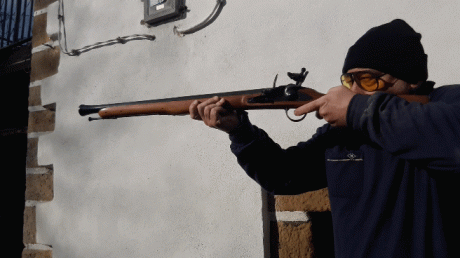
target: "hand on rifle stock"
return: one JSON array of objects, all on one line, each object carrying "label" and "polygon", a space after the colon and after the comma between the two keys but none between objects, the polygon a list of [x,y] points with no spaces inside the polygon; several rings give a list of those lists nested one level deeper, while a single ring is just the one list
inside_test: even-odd
[{"label": "hand on rifle stock", "polygon": [[190,115],[192,119],[198,120],[202,120],[207,126],[221,130],[228,133],[235,129],[239,124],[239,118],[236,111],[225,108],[228,104],[224,98],[220,98],[216,96],[203,102],[196,100],[190,105],[189,110]]}]

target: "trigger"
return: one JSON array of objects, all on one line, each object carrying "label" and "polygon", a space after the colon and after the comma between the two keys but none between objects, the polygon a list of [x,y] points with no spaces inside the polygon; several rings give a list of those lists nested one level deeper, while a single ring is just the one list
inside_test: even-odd
[{"label": "trigger", "polygon": [[286,115],[290,121],[295,122],[299,122],[303,120],[304,120],[304,119],[306,116],[306,114],[305,114],[299,118],[297,119],[292,118],[290,117],[288,111],[290,110],[287,108],[285,109]]}]

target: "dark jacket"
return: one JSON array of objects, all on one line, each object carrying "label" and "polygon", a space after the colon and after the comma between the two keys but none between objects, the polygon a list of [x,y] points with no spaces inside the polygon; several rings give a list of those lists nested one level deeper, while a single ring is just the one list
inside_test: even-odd
[{"label": "dark jacket", "polygon": [[460,184],[460,84],[436,88],[430,95],[430,103],[424,105],[417,103],[409,103],[402,99],[390,94],[379,92],[371,96],[357,95],[353,98],[347,111],[347,128],[334,128],[327,124],[319,128],[312,138],[295,146],[285,149],[274,143],[264,131],[251,124],[245,115],[239,128],[230,135],[232,151],[247,174],[267,190],[274,194],[291,195],[328,187],[332,214],[336,257],[356,258],[361,257],[460,257],[457,244],[460,218],[457,211]]}]

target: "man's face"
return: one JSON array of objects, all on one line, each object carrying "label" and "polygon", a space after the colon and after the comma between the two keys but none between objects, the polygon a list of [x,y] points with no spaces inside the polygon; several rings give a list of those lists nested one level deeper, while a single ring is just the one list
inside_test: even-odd
[{"label": "man's face", "polygon": [[[388,74],[384,74],[383,72],[378,71],[374,69],[366,68],[354,68],[347,71],[347,73],[353,73],[367,71],[377,75],[383,75],[379,78],[380,83],[384,83],[384,87],[378,91],[384,92],[392,94],[399,95],[409,94],[410,90],[417,87],[417,85],[408,83],[402,80],[396,78]],[[358,85],[356,81],[355,81],[350,89],[352,91],[358,94],[367,95],[371,95],[376,92],[370,92],[363,89]]]}]

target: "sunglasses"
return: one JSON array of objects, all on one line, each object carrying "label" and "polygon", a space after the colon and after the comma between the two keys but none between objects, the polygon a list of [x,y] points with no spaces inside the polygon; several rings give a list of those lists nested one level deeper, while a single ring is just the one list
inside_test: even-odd
[{"label": "sunglasses", "polygon": [[375,91],[376,91],[385,87],[385,83],[381,78],[381,77],[386,74],[377,74],[367,71],[362,71],[364,72],[346,73],[341,75],[341,81],[342,85],[349,89],[351,89],[352,86],[355,81],[362,89],[363,89],[370,92]]}]

